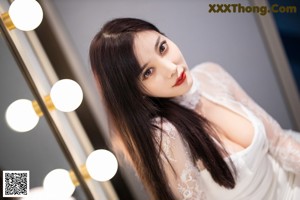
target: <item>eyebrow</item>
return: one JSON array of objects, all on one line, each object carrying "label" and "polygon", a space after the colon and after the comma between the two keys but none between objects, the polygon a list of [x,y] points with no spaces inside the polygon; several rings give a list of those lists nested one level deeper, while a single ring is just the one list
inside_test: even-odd
[{"label": "eyebrow", "polygon": [[[157,50],[160,42],[161,36],[159,35],[157,39],[155,44],[154,49],[156,52],[156,48]],[[143,70],[144,70],[149,63],[148,61],[147,63],[146,63],[141,67],[143,72]]]},{"label": "eyebrow", "polygon": [[161,36],[159,35],[156,41],[154,50],[158,49],[158,44],[159,46]]}]

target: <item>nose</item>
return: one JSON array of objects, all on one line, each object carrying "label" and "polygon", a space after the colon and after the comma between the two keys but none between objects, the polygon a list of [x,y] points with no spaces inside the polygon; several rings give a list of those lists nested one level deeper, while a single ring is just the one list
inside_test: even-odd
[{"label": "nose", "polygon": [[174,63],[170,61],[165,61],[163,65],[163,72],[165,77],[170,78],[171,78],[177,74],[177,70],[178,66]]}]

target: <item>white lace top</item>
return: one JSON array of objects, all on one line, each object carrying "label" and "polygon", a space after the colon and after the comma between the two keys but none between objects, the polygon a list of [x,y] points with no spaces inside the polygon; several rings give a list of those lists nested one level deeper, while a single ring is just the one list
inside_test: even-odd
[{"label": "white lace top", "polygon": [[[222,106],[247,119],[250,121],[254,131],[252,142],[247,148],[236,152],[232,151],[230,156],[237,170],[236,185],[234,189],[227,189],[214,182],[209,172],[205,169],[193,165],[190,153],[173,125],[167,121],[163,122],[162,148],[164,152],[161,156],[165,163],[165,171],[167,175],[169,184],[177,199],[188,200],[217,199],[228,200],[240,199],[243,200],[251,199],[260,200],[267,200],[300,199],[300,140],[296,141],[295,138],[300,136],[296,132],[283,130],[275,120],[271,117],[250,98],[246,94],[231,76],[218,65],[214,63],[207,62],[197,66],[191,71],[193,78],[193,85],[190,91],[186,95],[174,99],[180,104],[189,108],[197,110],[201,105],[201,97],[205,98],[212,102]],[[166,155],[176,172],[176,176],[173,171],[163,155]],[[228,162],[228,158],[224,159]]]}]

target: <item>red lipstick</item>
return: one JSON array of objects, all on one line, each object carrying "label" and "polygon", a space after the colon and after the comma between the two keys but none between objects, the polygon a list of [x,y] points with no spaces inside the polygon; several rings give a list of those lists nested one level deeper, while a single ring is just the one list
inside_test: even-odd
[{"label": "red lipstick", "polygon": [[186,74],[184,70],[179,77],[178,77],[174,86],[173,87],[181,85],[185,80],[186,78]]}]

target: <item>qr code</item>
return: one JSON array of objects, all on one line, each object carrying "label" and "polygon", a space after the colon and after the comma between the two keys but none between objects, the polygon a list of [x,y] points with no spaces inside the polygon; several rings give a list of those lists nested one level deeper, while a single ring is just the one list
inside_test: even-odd
[{"label": "qr code", "polygon": [[25,197],[28,195],[29,189],[29,171],[3,171],[3,197]]}]

